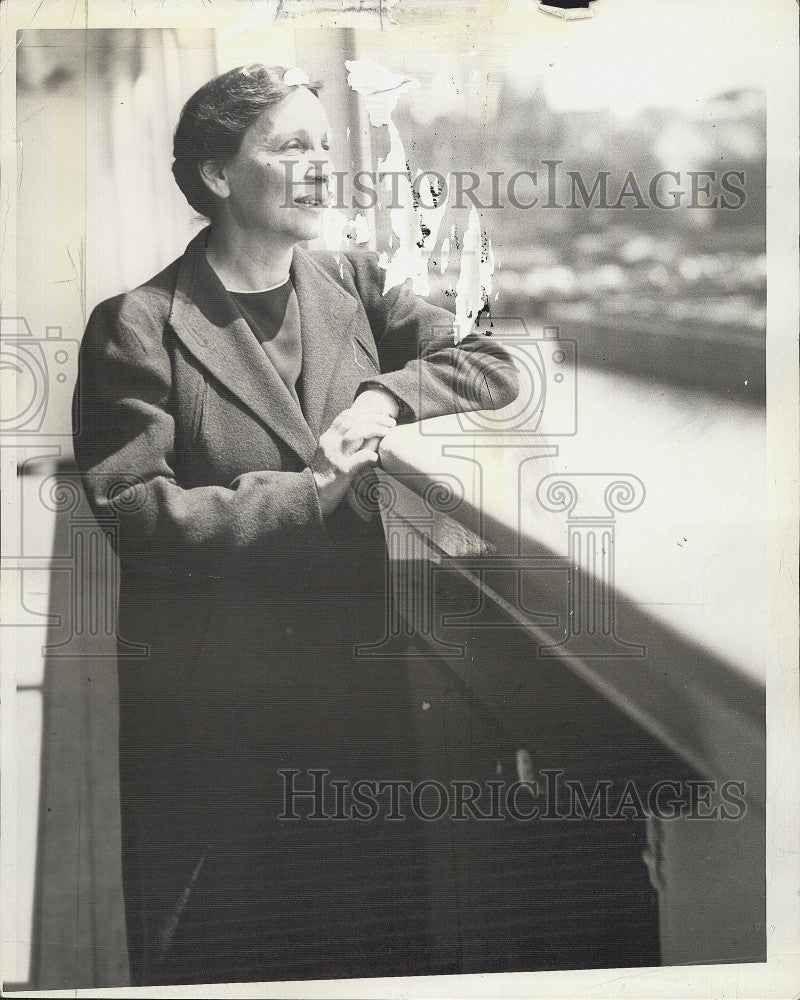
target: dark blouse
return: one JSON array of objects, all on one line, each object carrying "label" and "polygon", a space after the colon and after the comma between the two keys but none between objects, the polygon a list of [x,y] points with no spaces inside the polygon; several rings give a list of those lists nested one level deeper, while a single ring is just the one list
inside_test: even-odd
[{"label": "dark blouse", "polygon": [[299,310],[296,293],[289,278],[277,288],[255,292],[229,292],[295,400],[300,405],[296,385],[302,369],[302,346]]}]

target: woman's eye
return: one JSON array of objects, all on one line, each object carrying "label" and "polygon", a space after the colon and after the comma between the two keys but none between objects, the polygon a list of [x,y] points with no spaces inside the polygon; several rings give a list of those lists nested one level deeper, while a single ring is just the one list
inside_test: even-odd
[{"label": "woman's eye", "polygon": [[290,150],[298,150],[303,148],[302,144],[299,140],[295,139],[288,142],[284,144],[283,149]]}]

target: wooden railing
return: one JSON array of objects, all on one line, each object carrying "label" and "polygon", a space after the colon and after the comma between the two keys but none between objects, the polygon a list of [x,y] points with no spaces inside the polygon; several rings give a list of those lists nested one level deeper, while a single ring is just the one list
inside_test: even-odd
[{"label": "wooden railing", "polygon": [[[644,794],[660,782],[677,782],[686,803],[683,818],[648,809],[642,862],[658,895],[660,949],[662,964],[765,960],[764,855],[765,750],[763,664],[745,659],[755,637],[730,635],[737,608],[725,605],[724,574],[742,573],[740,548],[719,546],[726,529],[734,541],[738,525],[716,520],[730,515],[708,507],[708,487],[724,489],[724,484],[671,483],[672,465],[688,464],[673,443],[644,467],[637,447],[589,453],[578,463],[581,434],[565,439],[497,433],[498,414],[459,415],[394,429],[382,442],[379,496],[390,553],[392,586],[385,638],[375,651],[433,658],[484,720],[484,729],[469,732],[475,746],[490,752],[492,740],[515,750],[519,778],[544,763],[557,768],[568,757],[575,774],[602,774],[617,782],[636,780]],[[479,902],[463,882],[475,879],[461,861],[461,876],[450,871],[440,895],[458,900],[441,916],[441,929],[469,972],[487,968],[452,931]],[[436,754],[436,737],[423,729],[422,740]],[[707,427],[705,448],[721,447]],[[705,456],[692,454],[689,463],[701,466]],[[591,392],[584,387],[582,400],[591,406]]]}]

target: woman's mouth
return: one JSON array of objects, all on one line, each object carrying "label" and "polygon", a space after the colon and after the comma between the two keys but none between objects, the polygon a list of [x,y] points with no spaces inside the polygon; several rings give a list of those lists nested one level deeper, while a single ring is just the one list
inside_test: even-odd
[{"label": "woman's mouth", "polygon": [[325,208],[329,203],[329,199],[326,192],[315,192],[300,196],[293,199],[295,205],[305,208]]}]

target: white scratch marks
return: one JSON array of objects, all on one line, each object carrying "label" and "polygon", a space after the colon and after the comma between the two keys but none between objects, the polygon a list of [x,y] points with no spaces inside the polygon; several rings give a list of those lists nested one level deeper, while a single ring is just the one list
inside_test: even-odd
[{"label": "white scratch marks", "polygon": [[490,240],[482,233],[477,210],[473,204],[470,210],[468,227],[463,240],[460,270],[456,288],[456,316],[454,322],[454,335],[456,344],[470,333],[479,313],[486,303],[492,291],[492,280],[495,264]]},{"label": "white scratch marks", "polygon": [[400,96],[408,90],[419,88],[419,81],[409,76],[395,73],[370,59],[365,58],[357,60],[348,60],[344,63],[348,71],[348,85],[364,98],[371,124],[376,127],[391,124],[391,116],[397,105]]},{"label": "white scratch marks", "polygon": [[0,73],[4,72],[14,56],[22,42],[25,33],[31,26],[36,18],[44,3],[44,0],[40,0],[31,18],[26,26],[18,32],[18,39],[11,53],[6,61],[0,69]]},{"label": "white scratch marks", "polygon": [[[388,129],[389,151],[378,167],[383,186],[389,195],[388,207],[391,227],[387,250],[380,253],[380,262],[385,271],[384,293],[410,279],[414,293],[425,296],[430,293],[429,264],[448,205],[448,195],[439,190],[440,178],[436,174],[418,170],[416,177],[418,189],[415,193],[403,143],[392,116],[403,93],[420,86],[419,81],[406,75],[393,72],[369,58],[345,61],[350,87],[363,97],[372,127]],[[456,344],[470,333],[481,311],[487,308],[492,289],[492,278],[496,265],[490,241],[482,231],[477,211],[474,205],[470,209],[469,223],[461,248],[460,270],[456,288],[456,317],[454,321],[454,339]],[[458,249],[453,226],[450,237],[442,242],[440,268],[442,275],[448,268],[452,244]],[[448,176],[445,191],[451,189]]]}]

